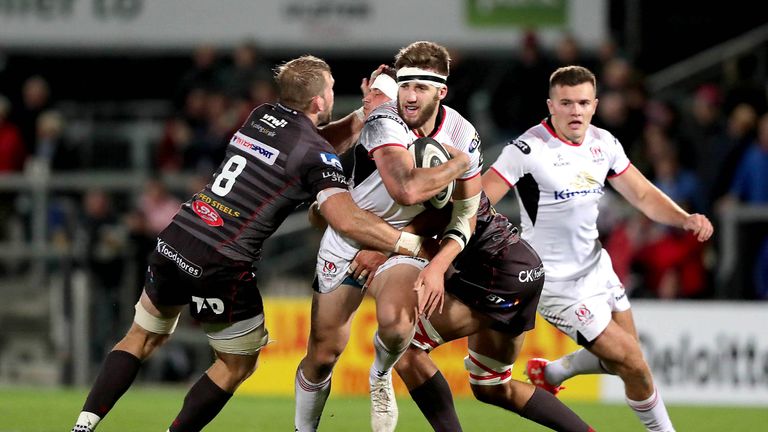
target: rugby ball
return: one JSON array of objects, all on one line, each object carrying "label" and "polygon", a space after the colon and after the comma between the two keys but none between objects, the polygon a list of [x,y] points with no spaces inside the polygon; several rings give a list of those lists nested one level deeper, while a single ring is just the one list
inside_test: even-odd
[{"label": "rugby ball", "polygon": [[[416,140],[408,147],[414,159],[416,168],[427,168],[439,166],[452,158],[444,147],[439,142],[432,138],[428,137],[423,137]],[[450,201],[455,185],[455,180],[450,183],[439,193],[424,203],[427,206],[439,209],[443,207]]]}]

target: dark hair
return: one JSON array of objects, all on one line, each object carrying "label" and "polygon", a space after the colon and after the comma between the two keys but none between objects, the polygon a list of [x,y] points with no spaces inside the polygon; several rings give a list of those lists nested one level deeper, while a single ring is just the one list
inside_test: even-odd
[{"label": "dark hair", "polygon": [[386,75],[393,79],[397,82],[396,71],[393,67],[387,65],[382,69],[381,74]]},{"label": "dark hair", "polygon": [[302,112],[307,110],[313,97],[321,95],[325,89],[327,83],[323,72],[331,73],[330,66],[322,59],[309,55],[305,55],[282,64],[275,69],[275,80],[278,87],[280,103]]},{"label": "dark hair", "polygon": [[565,66],[554,71],[550,77],[549,84],[549,88],[550,90],[556,86],[568,86],[570,87],[585,83],[591,83],[596,91],[596,79],[594,74],[587,68],[579,66]]},{"label": "dark hair", "polygon": [[395,57],[395,68],[399,69],[403,67],[415,67],[432,70],[440,74],[448,76],[450,68],[450,56],[446,48],[433,42],[423,41],[419,41],[411,44],[401,49]]}]

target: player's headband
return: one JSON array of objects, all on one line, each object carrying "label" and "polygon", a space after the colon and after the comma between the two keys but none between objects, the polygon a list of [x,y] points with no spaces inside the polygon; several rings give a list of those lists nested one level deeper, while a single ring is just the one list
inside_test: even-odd
[{"label": "player's headband", "polygon": [[445,87],[447,80],[447,76],[423,69],[414,67],[402,67],[397,72],[397,82],[400,84],[411,82],[419,82],[431,85],[438,88]]},{"label": "player's headband", "polygon": [[373,82],[370,86],[371,89],[378,89],[391,99],[397,99],[398,85],[393,78],[383,73],[381,73],[375,78]]}]

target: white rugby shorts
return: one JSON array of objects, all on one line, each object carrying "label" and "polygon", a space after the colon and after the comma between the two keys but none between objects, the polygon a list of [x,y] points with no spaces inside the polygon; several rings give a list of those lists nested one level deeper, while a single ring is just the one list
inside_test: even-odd
[{"label": "white rugby shorts", "polygon": [[602,249],[599,261],[588,273],[577,279],[565,281],[545,281],[538,305],[538,312],[544,319],[577,342],[579,334],[590,343],[606,329],[614,313],[627,310],[631,307],[623,286],[613,269],[611,259],[606,251]]},{"label": "white rugby shorts", "polygon": [[359,249],[356,245],[351,244],[343,237],[337,233],[329,226],[325,232],[321,241],[317,257],[316,267],[317,289],[320,293],[328,293],[333,291],[340,286],[349,275],[347,271]]}]

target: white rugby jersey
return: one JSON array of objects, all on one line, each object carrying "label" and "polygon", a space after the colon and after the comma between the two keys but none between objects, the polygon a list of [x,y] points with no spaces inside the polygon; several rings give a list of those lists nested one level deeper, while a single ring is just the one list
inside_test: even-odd
[{"label": "white rugby jersey", "polygon": [[[396,102],[392,101],[381,105],[370,114],[361,133],[359,141],[355,148],[355,165],[350,182],[351,192],[354,201],[362,209],[372,212],[398,229],[404,228],[415,216],[425,210],[423,205],[404,206],[397,203],[389,194],[376,168],[374,160],[376,151],[387,146],[399,146],[405,148],[418,137],[398,115]],[[482,167],[482,159],[479,136],[472,125],[453,109],[440,105],[435,128],[430,136],[439,142],[453,146],[467,153],[470,157],[470,168],[461,176],[460,180],[467,180],[480,175]],[[338,279],[338,270],[349,264],[344,262],[353,259],[360,247],[357,243],[342,236],[328,226],[322,240],[318,260],[318,277],[321,284],[326,283],[335,284]],[[332,266],[326,265],[324,261],[332,262]]]},{"label": "white rugby jersey", "polygon": [[609,132],[591,125],[587,129],[583,142],[578,145],[560,139],[547,118],[542,123],[531,128],[518,138],[507,145],[491,168],[503,178],[511,187],[515,187],[521,210],[522,237],[532,245],[545,264],[547,280],[568,280],[580,277],[597,264],[602,247],[598,239],[597,220],[599,211],[598,202],[602,195],[606,179],[620,175],[629,167],[630,163],[619,141]]}]

